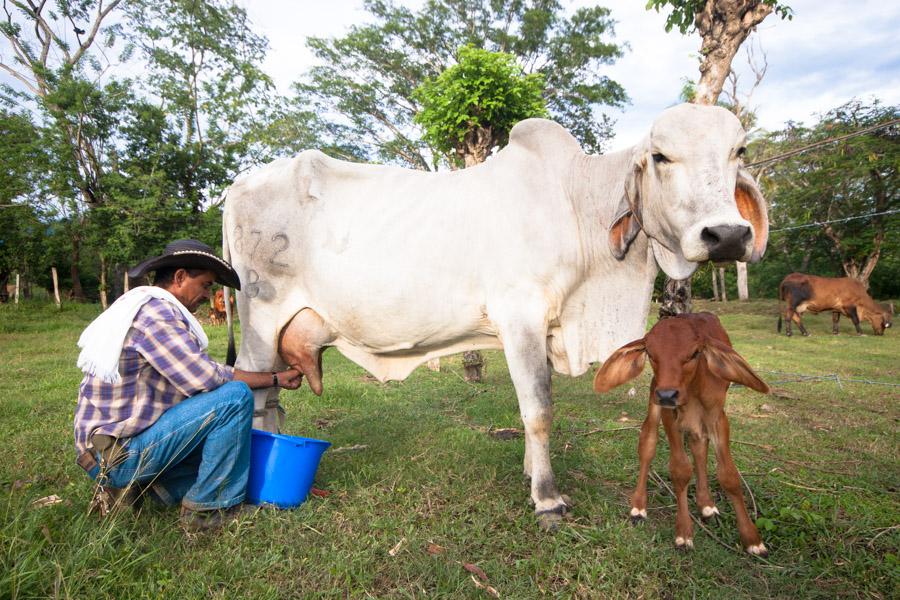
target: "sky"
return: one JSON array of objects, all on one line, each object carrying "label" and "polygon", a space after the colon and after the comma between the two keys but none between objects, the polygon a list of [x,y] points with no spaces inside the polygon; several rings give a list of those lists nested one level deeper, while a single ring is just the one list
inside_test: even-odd
[{"label": "sky", "polygon": [[[812,124],[818,115],[853,98],[870,99],[875,96],[887,104],[900,104],[900,43],[896,42],[900,26],[900,2],[880,0],[787,0],[795,14],[792,21],[782,20],[772,13],[758,28],[754,43],[764,51],[769,65],[765,77],[748,104],[757,111],[760,127],[774,131],[790,120]],[[645,135],[656,114],[677,101],[684,77],[698,78],[699,34],[665,33],[665,14],[645,10],[646,0],[560,0],[568,14],[580,7],[599,4],[609,8],[616,23],[614,42],[630,46],[624,57],[602,72],[624,86],[632,102],[622,110],[606,109],[616,123],[610,151],[633,145]],[[353,25],[365,23],[368,18],[360,0],[296,1],[282,0],[237,0],[248,12],[255,31],[269,38],[270,48],[264,67],[284,94],[315,59],[304,44],[307,36],[340,37]],[[753,80],[743,46],[733,62],[740,75],[740,87],[748,91]],[[423,0],[401,0],[401,4],[417,8]]]}]

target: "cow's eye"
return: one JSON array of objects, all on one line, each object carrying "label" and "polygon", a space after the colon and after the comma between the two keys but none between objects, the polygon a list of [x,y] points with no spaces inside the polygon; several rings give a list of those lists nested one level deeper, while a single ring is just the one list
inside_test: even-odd
[{"label": "cow's eye", "polygon": [[745,155],[746,151],[746,147],[740,147],[736,152],[736,157],[741,158]]},{"label": "cow's eye", "polygon": [[698,358],[701,352],[698,348],[691,356],[691,360]]},{"label": "cow's eye", "polygon": [[663,164],[671,162],[664,154],[660,153],[653,153],[652,156],[653,160],[658,164]]}]

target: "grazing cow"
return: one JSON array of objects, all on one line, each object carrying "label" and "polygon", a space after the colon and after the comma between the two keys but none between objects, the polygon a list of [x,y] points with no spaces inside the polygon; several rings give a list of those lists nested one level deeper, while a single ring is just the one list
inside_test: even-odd
[{"label": "grazing cow", "polygon": [[[226,319],[226,311],[224,293],[224,289],[218,289],[213,296],[211,300],[211,306],[209,312],[209,319],[212,325],[219,325],[225,323]],[[234,297],[229,295],[229,301],[232,306],[234,306]]]},{"label": "grazing cow", "polygon": [[[517,395],[525,432],[524,472],[531,477],[531,496],[542,526],[553,526],[567,509],[553,477],[549,454],[551,419],[550,369],[578,376],[622,343],[643,333],[658,266],[673,278],[687,278],[705,260],[759,260],[765,249],[768,231],[765,202],[752,178],[740,166],[746,135],[734,115],[716,106],[682,105],[663,111],[642,143],[630,149],[601,156],[586,156],[575,139],[558,124],[544,119],[526,119],[512,128],[508,145],[483,164],[457,171],[434,173],[335,160],[315,150],[269,164],[236,180],[226,193],[223,223],[224,254],[241,275],[238,309],[243,328],[238,367],[248,370],[272,369],[286,362],[302,371],[316,395],[322,393],[321,351],[331,345],[381,380],[402,379],[428,359],[474,349],[503,348]],[[257,393],[255,427],[276,430],[280,420],[276,389]]]},{"label": "grazing cow", "polygon": [[[885,329],[891,326],[893,311],[893,304],[886,309],[878,304],[869,296],[861,282],[853,278],[830,278],[798,273],[791,273],[783,279],[779,287],[779,304],[780,312],[777,327],[778,332],[781,332],[783,316],[786,322],[786,336],[792,336],[792,322],[796,323],[802,335],[809,335],[801,320],[801,315],[807,311],[815,313],[832,310],[832,331],[835,335],[839,333],[839,321],[841,314],[849,317],[854,324],[857,334],[862,335],[860,320],[869,320],[875,335],[883,335]],[[782,309],[781,302],[786,302]]]},{"label": "grazing cow", "polygon": [[659,321],[644,338],[632,342],[615,351],[595,375],[594,387],[597,392],[605,392],[640,375],[648,356],[655,374],[651,382],[648,414],[642,426],[639,441],[639,473],[637,486],[632,496],[631,518],[634,523],[646,518],[648,471],[655,453],[660,417],[671,448],[669,466],[677,502],[675,540],[676,548],[693,549],[693,527],[687,503],[687,488],[693,470],[683,445],[683,434],[687,432],[697,474],[696,501],[705,520],[719,513],[709,492],[707,473],[707,454],[709,442],[713,442],[717,460],[717,477],[736,511],[737,524],[743,546],[752,555],[766,555],[767,551],[745,506],[740,477],[729,450],[729,423],[724,411],[726,394],[731,382],[739,383],[762,393],[768,393],[768,387],[752,370],[743,358],[733,350],[729,339],[716,316],[710,313],[696,313],[677,316]]}]

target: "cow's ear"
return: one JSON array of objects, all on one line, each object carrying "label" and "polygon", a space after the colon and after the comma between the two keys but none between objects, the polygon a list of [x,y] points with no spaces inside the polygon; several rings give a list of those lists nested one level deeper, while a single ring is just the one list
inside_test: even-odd
[{"label": "cow's ear", "polygon": [[703,351],[707,366],[712,373],[725,380],[743,385],[764,394],[770,393],[768,385],[758,377],[746,361],[730,347],[718,340],[707,339]]},{"label": "cow's ear", "polygon": [[767,244],[769,228],[766,203],[754,179],[746,169],[740,168],[738,172],[735,193],[735,202],[742,217],[751,223],[754,231],[754,245],[750,261],[756,263],[761,259],[765,252]]},{"label": "cow's ear", "polygon": [[635,164],[632,170],[626,178],[624,185],[623,194],[618,205],[615,218],[609,228],[608,241],[611,252],[617,260],[623,260],[631,244],[642,228],[641,222],[642,200],[640,194],[640,181],[642,170],[640,164]]},{"label": "cow's ear", "polygon": [[596,392],[601,393],[606,392],[638,376],[644,368],[646,358],[644,338],[629,343],[615,351],[603,364],[595,375],[593,387]]}]

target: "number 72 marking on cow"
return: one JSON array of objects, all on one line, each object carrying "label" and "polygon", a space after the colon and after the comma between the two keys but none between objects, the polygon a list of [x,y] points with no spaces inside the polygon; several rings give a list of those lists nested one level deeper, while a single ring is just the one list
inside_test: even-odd
[{"label": "number 72 marking on cow", "polygon": [[[273,252],[266,262],[271,265],[276,267],[285,268],[289,266],[287,263],[275,260],[277,256],[289,248],[290,244],[288,236],[282,232],[278,232],[272,236],[270,241],[273,243]],[[253,264],[258,249],[263,237],[263,233],[261,230],[253,229],[248,233],[253,240],[251,249],[248,258],[248,263]],[[234,247],[236,252],[240,254],[244,251],[243,227],[239,225],[233,229],[234,237]]]}]

